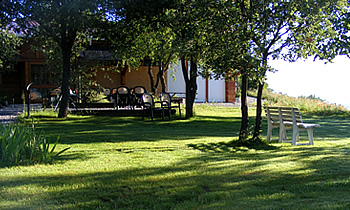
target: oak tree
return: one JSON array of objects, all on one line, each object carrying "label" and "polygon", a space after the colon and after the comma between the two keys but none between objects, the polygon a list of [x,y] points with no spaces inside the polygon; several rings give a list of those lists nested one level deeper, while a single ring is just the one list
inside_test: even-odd
[{"label": "oak tree", "polygon": [[[71,60],[73,51],[72,50],[79,33],[93,33],[96,28],[100,25],[102,21],[106,19],[107,6],[108,1],[98,0],[53,0],[49,1],[43,0],[23,0],[22,3],[24,7],[22,14],[24,26],[23,26],[31,36],[44,38],[53,41],[59,46],[62,59],[62,80],[61,84],[62,96],[58,117],[62,118],[67,116],[68,112],[69,95],[69,91],[71,75]],[[34,22],[37,24],[30,24]]]}]

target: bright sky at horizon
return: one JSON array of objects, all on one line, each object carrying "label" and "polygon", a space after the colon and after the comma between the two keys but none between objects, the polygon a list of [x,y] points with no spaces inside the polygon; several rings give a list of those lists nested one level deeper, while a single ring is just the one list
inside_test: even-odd
[{"label": "bright sky at horizon", "polygon": [[286,94],[293,97],[314,95],[330,103],[342,104],[348,108],[350,108],[350,95],[349,91],[350,87],[350,59],[345,56],[339,56],[334,59],[333,63],[326,64],[322,61],[318,60],[314,62],[312,58],[305,61],[301,60],[294,63],[290,63],[282,60],[269,61],[271,66],[278,70],[276,73],[269,72],[267,74],[267,84],[274,92]]}]

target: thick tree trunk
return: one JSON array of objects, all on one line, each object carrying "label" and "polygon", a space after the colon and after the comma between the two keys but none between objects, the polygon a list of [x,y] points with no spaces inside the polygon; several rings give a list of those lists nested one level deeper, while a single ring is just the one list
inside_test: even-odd
[{"label": "thick tree trunk", "polygon": [[248,139],[249,131],[248,132],[249,122],[248,110],[247,99],[248,82],[248,78],[246,74],[244,72],[242,75],[242,79],[241,98],[241,113],[242,111],[241,127],[239,136],[239,140],[242,142],[247,140]]},{"label": "thick tree trunk", "polygon": [[259,139],[260,137],[261,132],[262,114],[262,98],[263,88],[265,83],[261,81],[262,82],[259,82],[257,97],[256,117],[255,128],[253,136],[253,139]]},{"label": "thick tree trunk", "polygon": [[[193,117],[193,107],[197,90],[197,80],[196,82],[197,76],[197,71],[198,73],[197,66],[197,60],[192,57],[191,56],[190,65],[190,74],[189,87],[186,87],[186,119]],[[187,100],[187,95],[189,98],[189,100]],[[188,95],[187,93],[188,91]],[[188,115],[187,113],[188,111]]]},{"label": "thick tree trunk", "polygon": [[71,52],[71,48],[70,48],[66,46],[62,46],[61,49],[62,49],[63,61],[63,71],[61,87],[61,91],[62,97],[61,99],[59,112],[58,117],[61,118],[67,117],[68,113],[69,101],[70,94],[69,91],[70,71],[70,64]]},{"label": "thick tree trunk", "polygon": [[76,36],[77,36],[77,31],[73,30],[68,30],[66,24],[62,24],[61,35],[61,39],[59,43],[59,44],[61,48],[63,60],[63,65],[62,80],[61,89],[62,99],[61,97],[60,107],[58,115],[59,118],[63,118],[67,117],[68,113],[69,104],[70,92],[69,94],[70,76],[71,60],[70,60],[72,56],[72,50]]},{"label": "thick tree trunk", "polygon": [[191,57],[190,64],[190,72],[188,72],[188,70],[186,66],[186,61],[185,56],[181,57],[181,65],[186,87],[186,114],[185,118],[188,119],[192,117],[193,117],[193,107],[195,99],[197,88],[196,77],[197,79],[197,62],[195,58]]}]

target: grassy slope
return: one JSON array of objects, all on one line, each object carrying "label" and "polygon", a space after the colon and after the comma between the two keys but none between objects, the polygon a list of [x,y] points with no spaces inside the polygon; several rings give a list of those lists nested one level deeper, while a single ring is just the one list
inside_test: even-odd
[{"label": "grassy slope", "polygon": [[[288,144],[272,144],[270,148],[258,149],[242,147],[232,147],[228,142],[236,138],[240,125],[240,108],[219,108],[204,106],[196,106],[197,118],[186,120],[144,122],[139,118],[89,117],[72,117],[68,120],[62,121],[48,117],[41,117],[39,126],[54,140],[59,133],[61,137],[60,148],[71,147],[56,164],[0,168],[0,209],[13,208],[124,208],[137,209],[144,208],[167,209],[224,209],[231,208],[236,209],[267,208],[271,209],[292,208],[318,209],[323,208],[350,208],[350,167],[349,163],[350,141],[347,130],[349,126],[348,118],[320,116],[306,119],[321,124],[322,128],[315,130],[315,146],[297,146],[293,147]],[[264,121],[263,130],[266,137],[266,122]],[[306,140],[305,136],[300,137]]]},{"label": "grassy slope", "polygon": [[[350,115],[350,111],[342,105],[336,104],[331,104],[315,96],[310,96],[306,97],[302,96],[298,97],[291,97],[287,95],[276,93],[266,89],[263,93],[264,106],[276,106],[281,107],[279,106],[292,107],[298,107],[302,113],[312,114],[319,115],[334,115],[334,114],[338,115],[349,116]],[[248,93],[251,96],[256,97],[257,94],[256,90],[249,90]]]}]

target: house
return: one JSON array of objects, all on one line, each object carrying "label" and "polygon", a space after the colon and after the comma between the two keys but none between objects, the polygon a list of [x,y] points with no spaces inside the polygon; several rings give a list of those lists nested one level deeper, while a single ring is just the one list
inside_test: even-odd
[{"label": "house", "polygon": [[[234,103],[236,96],[236,87],[238,87],[237,80],[232,81],[225,81],[223,78],[215,80],[216,79],[206,79],[199,75],[197,78],[197,93],[196,97],[195,102],[213,102],[211,103],[220,102],[227,102]],[[167,79],[167,91],[171,93],[175,93],[180,96],[184,98],[185,92],[185,82],[183,76],[182,69],[180,64],[175,64],[168,70]]]},{"label": "house", "polygon": [[[19,58],[14,70],[12,72],[0,72],[0,90],[6,93],[9,103],[23,103],[26,86],[32,82],[31,89],[31,96],[32,102],[42,103],[43,101],[48,99],[52,90],[60,86],[60,81],[55,76],[45,63],[46,59],[43,54],[37,51],[33,50],[31,44],[27,43],[21,46]],[[109,52],[98,44],[94,44],[88,47],[82,54],[81,58],[88,60],[99,60],[101,64],[105,61],[106,65],[100,65],[93,71],[97,71],[89,77],[90,79],[96,81],[96,83],[99,87],[110,88],[115,88],[122,85],[128,87],[143,86],[148,90],[150,90],[150,84],[148,74],[148,66],[142,65],[138,69],[117,67],[112,70],[109,70],[111,65],[118,66],[118,60],[112,58]],[[79,76],[76,78],[71,78],[77,82],[77,84],[70,84],[76,89],[82,89],[83,85]],[[158,70],[157,66],[152,66],[152,72],[155,76]],[[90,85],[91,88],[98,87],[94,85]],[[158,92],[161,91],[159,87]]]},{"label": "house", "polygon": [[44,91],[57,86],[51,83],[52,80],[50,72],[46,70],[45,65],[45,57],[41,53],[33,51],[30,44],[27,43],[21,46],[19,55],[18,60],[13,71],[5,72],[0,72],[0,89],[7,94],[7,96],[9,103],[23,103],[24,92],[27,84],[34,82],[33,88],[37,90],[43,92],[40,94],[45,95]]},{"label": "house", "polygon": [[[37,51],[33,50],[31,44],[27,43],[22,46],[20,50],[20,54],[14,71],[0,73],[0,89],[7,94],[9,103],[23,103],[23,99],[25,91],[27,85],[32,82],[31,89],[31,97],[34,102],[41,103],[49,98],[52,90],[60,86],[60,82],[50,69],[45,64],[46,59],[43,54]],[[142,65],[137,69],[123,67],[117,67],[119,61],[111,55],[106,47],[102,44],[95,41],[81,54],[82,59],[93,62],[97,60],[105,64],[94,69],[95,73],[90,75],[90,79],[94,80],[98,86],[111,89],[121,86],[133,87],[138,86],[144,86],[148,92],[151,88],[147,65]],[[196,102],[235,102],[235,88],[236,86],[234,81],[216,80],[211,80],[205,79],[199,76],[197,80],[198,88]],[[185,92],[185,85],[180,65],[175,65],[165,74],[166,82],[166,91],[176,93],[184,96]],[[79,75],[78,78],[73,78],[77,83],[71,85],[73,89],[81,90],[85,86]],[[157,74],[158,70],[158,66],[153,66],[151,70],[153,75]],[[156,94],[161,93],[161,87],[157,87]],[[113,70],[108,70],[110,66],[114,66]],[[98,87],[93,85],[89,85],[90,88]]]}]

